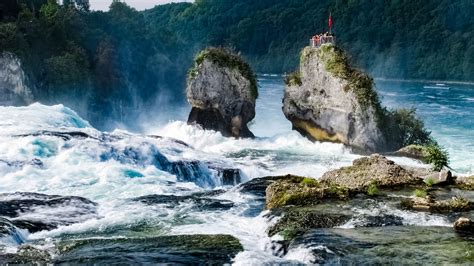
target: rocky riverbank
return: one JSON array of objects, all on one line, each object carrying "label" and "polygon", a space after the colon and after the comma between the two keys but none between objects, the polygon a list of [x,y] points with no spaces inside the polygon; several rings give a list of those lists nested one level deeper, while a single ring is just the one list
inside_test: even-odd
[{"label": "rocky riverbank", "polygon": [[[282,253],[299,246],[314,246],[316,242],[332,249],[335,253],[328,252],[320,249],[311,249],[316,259],[313,263],[326,263],[332,259],[346,259],[354,255],[344,254],[346,248],[356,253],[361,254],[380,245],[380,240],[366,239],[355,246],[347,247],[348,241],[354,243],[359,236],[349,235],[337,228],[360,228],[355,231],[365,230],[371,234],[385,230],[390,230],[404,238],[411,234],[420,238],[423,231],[431,230],[433,235],[447,233],[445,228],[421,228],[410,226],[411,222],[402,213],[407,213],[422,220],[426,214],[437,215],[453,224],[455,229],[450,229],[454,243],[465,240],[457,239],[456,235],[467,240],[474,236],[471,219],[474,219],[474,192],[466,185],[472,178],[454,178],[453,183],[435,182],[444,173],[427,169],[402,166],[380,155],[373,155],[355,160],[352,166],[345,167],[327,172],[319,179],[291,175],[256,179],[246,184],[241,185],[241,191],[258,195],[265,189],[265,199],[269,217],[276,222],[268,228],[267,232],[274,240],[280,236],[284,240],[275,240],[274,244],[280,247]],[[388,209],[399,210],[389,212]]]}]

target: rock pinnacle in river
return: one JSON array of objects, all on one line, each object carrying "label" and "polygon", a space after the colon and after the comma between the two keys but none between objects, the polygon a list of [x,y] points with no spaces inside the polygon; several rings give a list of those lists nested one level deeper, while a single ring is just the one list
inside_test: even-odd
[{"label": "rock pinnacle in river", "polygon": [[373,80],[366,74],[351,67],[343,51],[330,43],[319,48],[307,47],[301,51],[300,70],[287,76],[283,104],[283,111],[286,117],[292,122],[293,128],[312,140],[337,142],[342,143],[366,152],[377,152],[386,150],[387,146],[385,138],[377,123],[378,118],[381,114],[381,109],[377,94],[373,86]]},{"label": "rock pinnacle in river", "polygon": [[199,53],[195,58],[194,65],[189,71],[186,93],[188,102],[193,106],[188,119],[188,124],[198,124],[204,128],[219,131],[225,136],[240,137],[254,137],[253,133],[247,128],[247,123],[255,117],[255,102],[258,95],[256,78],[249,65],[238,56],[222,48],[207,48]]}]

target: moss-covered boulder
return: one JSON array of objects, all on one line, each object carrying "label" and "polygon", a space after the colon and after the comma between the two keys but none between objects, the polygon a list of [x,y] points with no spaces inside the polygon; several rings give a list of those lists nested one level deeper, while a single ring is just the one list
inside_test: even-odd
[{"label": "moss-covered boulder", "polygon": [[114,264],[154,264],[158,263],[173,264],[214,264],[219,265],[229,263],[243,248],[238,239],[230,235],[172,235],[168,236],[163,236],[143,238],[116,238],[108,239],[98,238],[79,240],[67,240],[59,243],[57,247],[59,255],[55,257],[54,263],[61,264],[98,264],[103,265]]},{"label": "moss-covered boulder", "polygon": [[253,137],[252,132],[248,129],[247,125],[255,116],[255,103],[258,95],[257,82],[255,76],[250,67],[240,56],[226,49],[220,48],[207,48],[197,54],[193,65],[188,74],[188,79],[186,92],[188,101],[191,105],[192,109],[188,119],[188,124],[198,124],[204,128],[219,131],[225,136],[242,137]]},{"label": "moss-covered boulder", "polygon": [[379,193],[379,189],[399,189],[407,187],[422,187],[426,186],[422,178],[415,176],[411,172],[380,155],[376,154],[369,157],[364,157],[354,160],[352,166],[345,167],[327,172],[318,180],[311,178],[289,175],[283,178],[279,178],[268,186],[266,190],[266,208],[271,209],[289,205],[304,206],[315,205],[325,200],[334,199],[345,200],[356,194],[361,193],[376,197]]},{"label": "moss-covered boulder", "polygon": [[342,225],[348,221],[352,217],[342,214],[335,214],[321,213],[317,211],[305,208],[293,208],[285,211],[283,217],[277,221],[277,223],[268,228],[268,233],[270,237],[278,233],[283,236],[285,240],[289,240],[302,233],[310,229],[325,228],[331,228]]},{"label": "moss-covered boulder", "polygon": [[402,200],[401,205],[403,208],[420,211],[427,211],[435,213],[439,213],[462,212],[474,210],[474,203],[466,199],[458,197],[454,197],[448,200],[436,200],[429,195],[422,197],[416,197]]},{"label": "moss-covered boulder", "polygon": [[285,178],[279,180],[269,185],[266,190],[266,208],[271,209],[290,205],[303,206],[314,205],[319,203],[324,200],[331,199],[338,199],[343,200],[349,198],[349,190],[347,187],[325,182],[320,182],[311,178],[289,175]]},{"label": "moss-covered boulder", "polygon": [[380,188],[388,188],[392,189],[410,186],[423,185],[423,179],[413,175],[412,173],[401,166],[396,164],[392,161],[381,155],[376,154],[369,157],[364,157],[354,160],[352,166],[345,167],[327,172],[320,178],[321,182],[329,182],[335,185],[343,186],[347,187],[350,191],[366,192],[370,186],[374,184]]},{"label": "moss-covered boulder", "polygon": [[443,167],[448,165],[449,159],[447,151],[442,148],[434,142],[425,145],[413,144],[406,146],[395,152],[390,155],[401,156],[416,159],[421,161],[425,163],[432,164],[435,171],[440,171]]}]

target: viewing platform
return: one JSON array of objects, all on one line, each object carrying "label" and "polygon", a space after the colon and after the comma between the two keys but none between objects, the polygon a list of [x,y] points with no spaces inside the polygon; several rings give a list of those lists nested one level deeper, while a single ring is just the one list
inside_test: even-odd
[{"label": "viewing platform", "polygon": [[323,44],[329,44],[327,43],[335,44],[335,36],[331,35],[326,35],[328,36],[322,35],[314,35],[309,41],[309,43],[310,47],[314,47],[315,48],[319,47]]}]

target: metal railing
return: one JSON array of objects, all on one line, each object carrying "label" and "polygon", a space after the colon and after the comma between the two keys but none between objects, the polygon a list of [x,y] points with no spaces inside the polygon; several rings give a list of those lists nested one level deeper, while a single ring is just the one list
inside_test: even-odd
[{"label": "metal railing", "polygon": [[323,44],[332,43],[330,44],[335,44],[335,37],[333,36],[322,36],[319,38],[312,38],[309,40],[311,48],[312,47],[319,47]]}]

